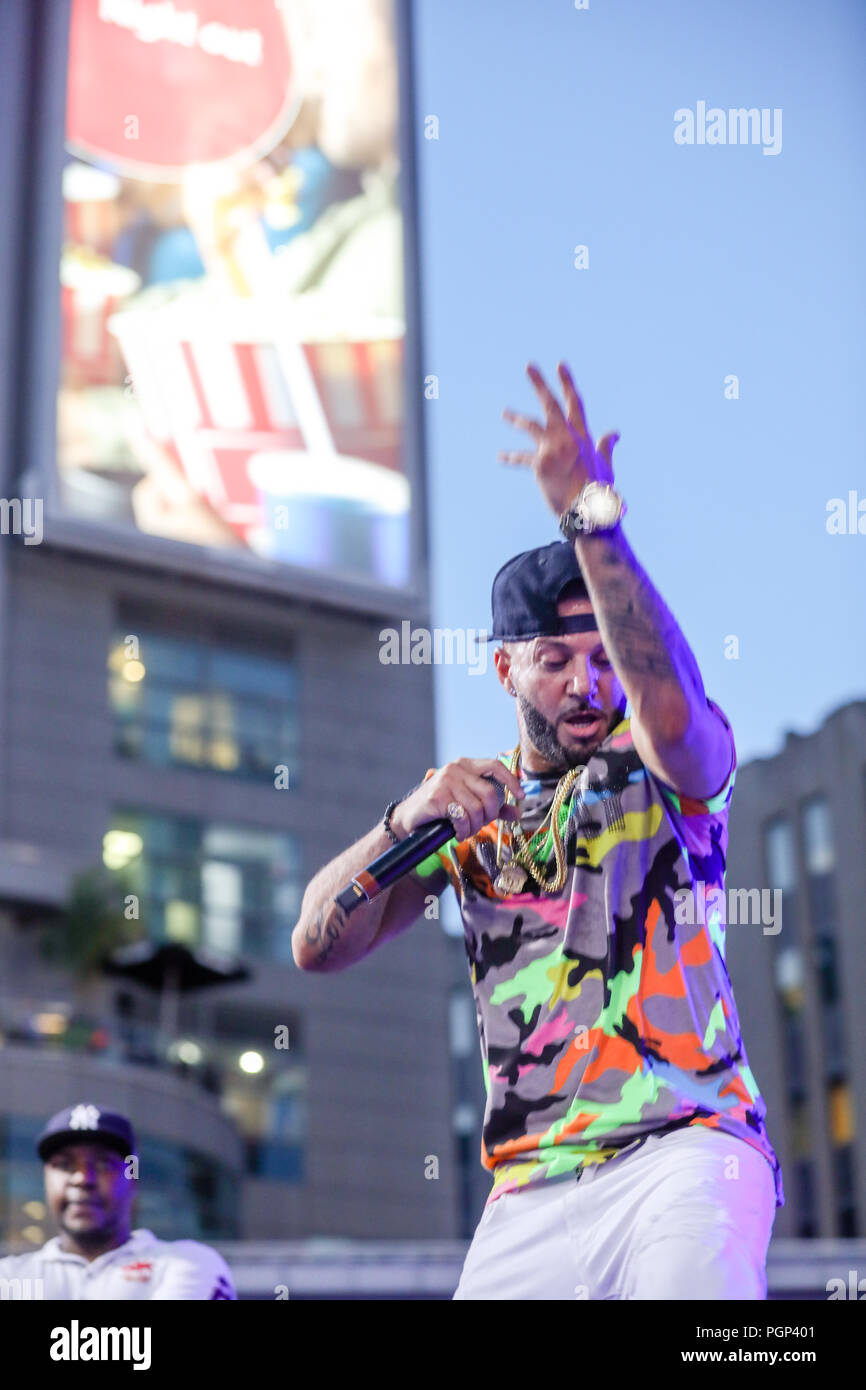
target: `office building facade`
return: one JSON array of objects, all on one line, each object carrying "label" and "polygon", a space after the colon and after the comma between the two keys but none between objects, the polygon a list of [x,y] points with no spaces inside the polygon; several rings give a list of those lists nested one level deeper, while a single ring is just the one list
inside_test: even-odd
[{"label": "office building facade", "polygon": [[[399,122],[401,182],[373,144],[395,125],[388,106],[361,152],[337,153],[344,88],[335,78],[306,111],[278,6],[242,4],[236,27],[211,25],[188,81],[208,84],[168,131],[191,136],[178,160],[215,159],[236,180],[229,195],[202,188],[155,149],[162,56],[177,36],[146,44],[117,10],[11,2],[0,12],[0,178],[8,211],[0,237],[0,391],[4,520],[0,560],[0,1241],[20,1250],[50,1235],[32,1140],[49,1112],[83,1099],[129,1112],[142,1140],[140,1221],[168,1238],[428,1238],[460,1235],[449,1028],[450,948],[437,920],[426,920],[352,970],[323,977],[296,969],[289,942],[306,884],[324,863],[370,830],[435,761],[431,666],[380,661],[382,629],[429,622],[409,123]],[[370,5],[352,52],[384,92],[382,45],[398,44],[400,110],[410,101],[405,9]],[[132,944],[181,947],[199,962],[194,989],[177,975],[105,974],[105,962]],[[138,96],[117,91],[123,122],[110,124],[111,91],[88,107],[87,47],[145,77]],[[251,219],[244,161],[267,156],[267,192]],[[193,145],[227,129],[241,154]],[[208,966],[218,959],[246,976],[226,984]],[[312,117],[336,91],[325,138]],[[225,124],[195,120],[206,102],[227,113]],[[184,83],[161,99],[184,99]]]},{"label": "office building facade", "polygon": [[[814,734],[787,734],[783,749],[774,756],[754,760],[739,769],[732,806],[727,874],[728,896],[727,958],[750,1065],[767,1105],[769,1134],[782,1162],[787,1204],[777,1215],[775,1235],[796,1238],[862,1237],[866,1220],[866,1063],[863,1056],[866,1034],[861,1004],[866,981],[862,906],[866,892],[866,701],[854,701],[833,712]],[[731,922],[733,895],[738,893],[740,909]]]}]

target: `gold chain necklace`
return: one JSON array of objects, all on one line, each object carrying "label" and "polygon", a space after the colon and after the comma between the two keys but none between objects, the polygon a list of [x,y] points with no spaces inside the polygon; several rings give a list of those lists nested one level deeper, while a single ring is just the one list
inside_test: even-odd
[{"label": "gold chain necklace", "polygon": [[[514,848],[508,861],[503,864],[501,843],[503,823],[500,819],[497,843],[497,867],[499,871],[494,884],[494,890],[501,898],[521,891],[529,874],[541,890],[551,894],[559,892],[564,885],[567,872],[566,858],[559,826],[559,812],[584,767],[580,766],[572,769],[559,780],[550,809],[541,825],[527,838],[518,822],[509,822]],[[549,817],[553,842],[556,871],[552,879],[547,879],[547,866],[542,872],[534,861],[531,845],[541,835],[546,834],[546,824]],[[519,744],[512,751],[509,770],[516,774],[521,749]]]}]

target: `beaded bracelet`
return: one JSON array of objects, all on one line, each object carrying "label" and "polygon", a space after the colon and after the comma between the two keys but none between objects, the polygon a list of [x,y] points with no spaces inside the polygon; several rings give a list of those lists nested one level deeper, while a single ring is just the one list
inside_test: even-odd
[{"label": "beaded bracelet", "polygon": [[398,844],[402,842],[392,829],[390,824],[390,820],[394,810],[403,798],[399,798],[390,802],[385,811],[383,821],[383,825],[386,832],[393,843]]},{"label": "beaded bracelet", "polygon": [[384,829],[393,843],[398,844],[403,843],[393,831],[390,824],[391,817],[396,806],[406,799],[422,786],[424,782],[434,775],[437,770],[435,767],[429,769],[422,780],[401,797],[389,803],[384,813],[383,822]]}]

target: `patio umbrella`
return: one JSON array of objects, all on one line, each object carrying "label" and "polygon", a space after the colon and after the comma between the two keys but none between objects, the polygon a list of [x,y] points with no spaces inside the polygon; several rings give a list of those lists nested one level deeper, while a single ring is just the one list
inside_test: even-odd
[{"label": "patio umbrella", "polygon": [[114,951],[104,962],[103,969],[108,975],[126,977],[160,993],[160,1028],[167,1038],[174,1038],[177,1029],[180,995],[214,986],[243,981],[251,977],[251,971],[239,959],[202,947],[192,949],[180,943],[159,943],[144,941]]}]

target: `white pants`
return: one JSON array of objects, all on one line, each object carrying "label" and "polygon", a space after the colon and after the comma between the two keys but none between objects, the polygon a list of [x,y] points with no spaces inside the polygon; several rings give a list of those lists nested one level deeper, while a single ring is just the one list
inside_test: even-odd
[{"label": "white pants", "polygon": [[505,1193],[484,1210],[469,1249],[454,1299],[575,1300],[762,1300],[766,1298],[765,1260],[776,1209],[773,1172],[765,1157],[745,1141],[699,1124],[650,1138],[637,1150],[586,1169],[578,1178],[564,1178],[539,1187]]}]

